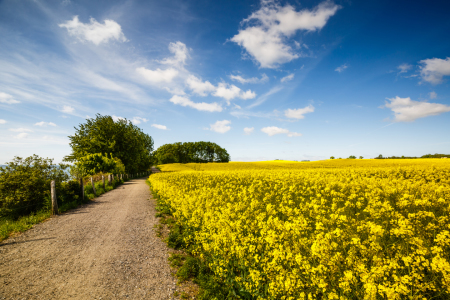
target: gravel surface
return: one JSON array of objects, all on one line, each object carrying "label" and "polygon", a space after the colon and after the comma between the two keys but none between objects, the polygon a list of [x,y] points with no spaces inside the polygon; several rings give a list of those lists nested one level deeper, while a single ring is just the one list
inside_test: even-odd
[{"label": "gravel surface", "polygon": [[0,244],[0,299],[174,299],[173,294],[177,288],[168,263],[168,247],[156,236],[154,226],[158,222],[155,216],[155,203],[143,178],[129,181],[121,186],[97,198],[90,203],[41,223],[17,237],[7,239]]}]

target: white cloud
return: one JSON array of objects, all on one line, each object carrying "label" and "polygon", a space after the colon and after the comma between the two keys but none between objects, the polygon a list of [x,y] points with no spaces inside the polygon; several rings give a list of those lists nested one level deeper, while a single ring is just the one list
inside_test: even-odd
[{"label": "white cloud", "polygon": [[429,95],[430,99],[434,99],[437,98],[437,93],[433,91],[429,93]]},{"label": "white cloud", "polygon": [[165,125],[153,124],[151,126],[158,129],[164,130],[168,130],[166,126]]},{"label": "white cloud", "polygon": [[345,64],[344,64],[340,66],[335,69],[335,71],[340,73],[342,72],[347,68],[349,67]]},{"label": "white cloud", "polygon": [[179,88],[176,87],[171,89],[172,88],[167,87],[163,88],[171,94],[174,95],[184,95],[186,94],[183,89]]},{"label": "white cloud", "polygon": [[169,51],[174,54],[174,56],[170,58],[166,58],[160,62],[164,64],[174,65],[175,66],[181,67],[186,64],[186,60],[189,56],[189,52],[188,49],[185,44],[179,41],[175,42],[177,43],[170,43],[169,46]]},{"label": "white cloud", "polygon": [[8,122],[6,120],[2,119],[0,119],[0,124],[5,124]]},{"label": "white cloud", "polygon": [[186,83],[191,90],[196,94],[202,96],[206,96],[211,92],[215,91],[217,89],[208,81],[203,82],[202,80],[193,75],[191,75],[187,78]]},{"label": "white cloud", "polygon": [[139,117],[135,117],[131,120],[133,124],[137,125],[141,123],[141,122],[145,122],[144,123],[148,121],[146,118]]},{"label": "white cloud", "polygon": [[399,74],[408,72],[412,67],[412,65],[405,63],[402,64],[397,67],[400,71],[397,73]]},{"label": "white cloud", "polygon": [[256,97],[256,93],[250,90],[245,91],[247,92],[240,93],[239,97],[244,100],[251,99],[255,98]]},{"label": "white cloud", "polygon": [[123,42],[128,41],[123,33],[120,25],[112,20],[105,20],[103,24],[99,23],[93,18],[90,19],[90,23],[83,23],[79,21],[78,16],[74,16],[74,18],[62,24],[59,24],[59,27],[67,29],[70,35],[77,37],[80,41],[89,41],[97,45],[102,43],[106,43],[111,40],[115,40]]},{"label": "white cloud", "polygon": [[173,79],[177,76],[179,72],[175,69],[174,68],[170,68],[163,70],[162,70],[158,68],[155,70],[150,70],[143,67],[138,67],[140,68],[136,68],[136,71],[148,81],[152,83],[164,83],[162,82],[168,83],[172,82]]},{"label": "white cloud", "polygon": [[231,75],[229,76],[232,80],[240,82],[241,84],[252,83],[263,83],[268,81],[269,79],[269,78],[266,74],[262,74],[262,77],[260,78],[255,77],[249,78],[243,78],[242,76],[238,75]]},{"label": "white cloud", "polygon": [[305,9],[298,12],[291,5],[281,6],[273,0],[261,0],[262,7],[257,11],[251,14],[248,18],[243,20],[244,23],[250,24],[245,29],[239,30],[238,34],[231,38],[231,40],[241,46],[264,68],[275,68],[280,64],[288,62],[299,57],[286,42],[285,40],[296,33],[298,30],[315,31],[324,27],[328,19],[341,7],[329,1],[322,2],[312,10]]},{"label": "white cloud", "polygon": [[300,119],[304,119],[304,114],[314,112],[315,108],[311,105],[308,105],[308,106],[304,108],[294,109],[287,109],[285,112],[285,116],[288,118]]},{"label": "white cloud", "polygon": [[184,107],[188,106],[198,110],[201,111],[215,112],[219,112],[222,111],[222,107],[217,103],[216,102],[210,103],[200,102],[202,103],[196,103],[190,100],[189,98],[176,95],[174,95],[170,100],[170,102],[174,103],[174,104],[183,106]]},{"label": "white cloud", "polygon": [[238,97],[241,92],[241,89],[234,85],[230,85],[225,83],[219,83],[218,86],[213,94],[214,96],[223,98],[227,100],[228,101],[237,97]]},{"label": "white cloud", "polygon": [[238,97],[245,100],[250,99],[252,99],[256,97],[256,93],[250,90],[243,92],[241,89],[234,85],[230,85],[226,83],[219,83],[214,93],[213,92],[213,96],[224,98],[229,104],[229,101],[233,99]]},{"label": "white cloud", "polygon": [[281,78],[280,82],[284,82],[292,80],[294,78],[294,74],[292,74],[294,73],[290,74],[282,78]]},{"label": "white cloud", "polygon": [[271,136],[279,134],[285,134],[289,137],[292,137],[301,136],[302,134],[294,132],[291,132],[287,129],[285,129],[273,126],[269,126],[271,127],[265,127],[260,130],[270,136]]},{"label": "white cloud", "polygon": [[390,108],[394,113],[395,117],[394,121],[399,122],[410,122],[420,118],[436,115],[446,112],[450,112],[450,106],[445,105],[436,103],[422,102],[411,100],[410,97],[402,98],[398,97],[392,98],[387,99],[391,101],[385,103],[384,107]]},{"label": "white cloud", "polygon": [[225,120],[221,121],[218,121],[215,123],[214,124],[210,124],[210,130],[213,131],[220,133],[225,133],[231,129],[231,127],[226,125],[232,124],[231,123],[231,121]]},{"label": "white cloud", "polygon": [[42,122],[38,122],[33,125],[35,126],[39,126],[43,127],[48,126],[58,126],[54,123],[52,122],[48,122],[40,121]]},{"label": "white cloud", "polygon": [[245,127],[244,129],[244,133],[247,135],[249,135],[254,131],[254,127],[249,128],[251,127]]},{"label": "white cloud", "polygon": [[70,114],[74,112],[75,109],[74,108],[70,106],[64,105],[62,110],[60,110],[64,113]]},{"label": "white cloud", "polygon": [[10,95],[6,93],[0,92],[0,103],[11,104],[16,104],[21,102],[19,101],[15,100],[12,95]]},{"label": "white cloud", "polygon": [[125,118],[118,116],[112,115],[113,121],[116,122],[117,122],[121,120],[125,120]]},{"label": "white cloud", "polygon": [[437,84],[442,83],[443,76],[450,76],[450,56],[445,59],[441,59],[437,58],[421,60],[419,63],[424,64],[421,67],[421,73],[422,79],[433,84]]},{"label": "white cloud", "polygon": [[33,132],[32,130],[24,128],[10,128],[9,131],[18,132]]},{"label": "white cloud", "polygon": [[24,132],[20,133],[16,136],[13,137],[16,139],[23,139],[27,137],[28,137],[29,134]]}]

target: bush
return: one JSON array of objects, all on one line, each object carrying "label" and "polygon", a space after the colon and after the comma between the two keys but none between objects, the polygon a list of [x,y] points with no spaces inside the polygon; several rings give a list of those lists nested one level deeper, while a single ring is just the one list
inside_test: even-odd
[{"label": "bush", "polygon": [[[36,155],[34,155],[24,159],[20,157],[15,157],[13,161],[9,163],[4,167],[0,169],[0,216],[10,216],[15,218],[24,215],[39,211],[48,205],[50,198],[50,182],[55,179],[57,183],[57,189],[64,190],[70,188],[60,183],[67,180],[69,176],[63,171],[68,167],[64,165],[56,165],[52,164],[53,160],[48,158],[42,158]],[[69,193],[69,197],[73,197],[74,193]],[[64,201],[64,197],[60,200]]]}]

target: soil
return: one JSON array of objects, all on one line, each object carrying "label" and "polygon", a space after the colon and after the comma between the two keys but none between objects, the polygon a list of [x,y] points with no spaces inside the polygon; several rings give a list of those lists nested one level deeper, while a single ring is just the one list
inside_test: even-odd
[{"label": "soil", "polygon": [[0,243],[0,299],[174,299],[174,292],[178,290],[168,262],[169,250],[164,242],[156,236],[155,225],[159,223],[155,215],[155,204],[144,178],[131,180],[85,205],[61,215],[55,216],[18,236],[10,238]]}]

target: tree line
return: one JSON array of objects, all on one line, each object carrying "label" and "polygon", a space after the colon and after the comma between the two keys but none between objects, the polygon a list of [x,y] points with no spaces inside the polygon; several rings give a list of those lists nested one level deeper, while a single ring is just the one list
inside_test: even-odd
[{"label": "tree line", "polygon": [[167,144],[161,146],[153,153],[155,160],[158,164],[179,163],[196,163],[219,162],[230,162],[230,156],[226,150],[215,143],[201,141],[199,142],[191,142]]}]

